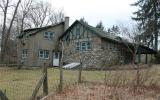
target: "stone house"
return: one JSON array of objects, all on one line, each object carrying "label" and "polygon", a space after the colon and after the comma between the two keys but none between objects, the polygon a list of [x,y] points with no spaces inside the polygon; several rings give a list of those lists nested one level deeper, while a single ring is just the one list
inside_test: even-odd
[{"label": "stone house", "polygon": [[37,28],[28,29],[24,30],[24,32],[19,36],[18,37],[17,54],[18,52],[18,64],[22,65],[23,66],[35,66],[33,67],[39,66],[43,66],[43,65],[45,62],[47,66],[59,66],[60,53],[59,46],[59,42],[58,38],[69,26],[69,17],[65,17],[65,18],[64,22],[56,23],[58,24],[43,27]]},{"label": "stone house", "polygon": [[[60,40],[64,41],[63,42],[63,48],[64,46],[63,54],[64,58],[63,62],[67,64],[67,63],[76,62],[82,62],[84,68],[85,67],[92,67],[97,68],[109,65],[122,64],[127,64],[132,62],[133,58],[133,56],[130,51],[129,51],[127,46],[123,43],[121,38],[119,37],[112,36],[108,34],[100,29],[93,27],[85,23],[84,23],[77,20],[61,35]],[[141,54],[154,53],[155,53],[154,50],[144,46],[140,46]],[[128,45],[132,48],[132,44]]]}]

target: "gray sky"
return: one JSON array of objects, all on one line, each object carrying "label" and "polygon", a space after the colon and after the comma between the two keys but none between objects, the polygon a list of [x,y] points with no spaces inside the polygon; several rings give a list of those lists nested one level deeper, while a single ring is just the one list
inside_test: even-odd
[{"label": "gray sky", "polygon": [[83,17],[87,20],[89,24],[94,26],[101,20],[106,28],[110,27],[115,24],[121,23],[126,24],[131,22],[131,18],[130,17],[132,16],[132,12],[136,11],[136,8],[129,5],[135,2],[137,0],[46,0],[48,1],[56,8],[63,9],[66,15],[70,17],[70,24],[74,22],[77,19],[79,19]]},{"label": "gray sky", "polygon": [[[62,9],[64,11],[65,15],[70,17],[70,24],[72,24],[77,18],[78,20],[83,17],[84,17],[87,22],[91,25],[94,26],[100,21],[102,21],[105,27],[106,28],[110,27],[113,25],[118,24],[122,24],[122,23],[126,25],[126,26],[131,24],[130,23],[134,21],[131,21],[131,20],[132,12],[136,11],[136,8],[132,6],[129,5],[133,3],[138,0],[44,0],[42,1],[47,1],[51,3],[54,6],[52,7],[58,9],[56,10],[60,10]],[[1,15],[0,18],[1,20]]]}]

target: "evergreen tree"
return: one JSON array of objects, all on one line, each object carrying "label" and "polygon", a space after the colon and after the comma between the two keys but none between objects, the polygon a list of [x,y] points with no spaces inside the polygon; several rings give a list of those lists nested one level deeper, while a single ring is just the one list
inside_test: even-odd
[{"label": "evergreen tree", "polygon": [[139,27],[142,31],[143,38],[141,39],[144,40],[146,42],[148,42],[148,46],[149,45],[154,42],[152,41],[155,40],[154,44],[155,50],[158,50],[158,33],[160,29],[160,27],[157,26],[160,25],[160,17],[159,0],[139,0],[133,4],[132,5],[132,6],[136,6],[139,7],[138,11],[134,12],[135,17],[132,17],[132,19],[138,22]]},{"label": "evergreen tree", "polygon": [[116,35],[120,34],[120,30],[118,26],[116,25],[114,25],[110,28],[108,28],[107,32],[112,35]]},{"label": "evergreen tree", "polygon": [[104,31],[105,28],[104,27],[102,21],[100,21],[96,26],[96,28],[102,29]]},{"label": "evergreen tree", "polygon": [[84,16],[83,19],[82,17],[79,21],[84,23],[87,24],[89,23],[85,20]]}]

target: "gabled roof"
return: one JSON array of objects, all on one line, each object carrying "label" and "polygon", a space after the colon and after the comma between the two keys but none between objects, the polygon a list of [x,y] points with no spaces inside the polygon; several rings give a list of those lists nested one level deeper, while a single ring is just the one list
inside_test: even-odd
[{"label": "gabled roof", "polygon": [[60,37],[61,39],[66,33],[67,35],[67,32],[71,30],[75,24],[79,23],[80,24],[86,28],[99,36],[103,38],[105,38],[112,41],[117,42],[118,42],[115,38],[115,37],[110,35],[106,32],[100,29],[89,25],[83,22],[81,22],[77,20],[63,33]]},{"label": "gabled roof", "polygon": [[61,23],[56,23],[56,24],[43,27],[37,28],[32,28],[24,30],[22,34],[17,37],[19,38],[21,38],[26,34],[30,35],[28,36],[35,35],[37,33],[47,29],[50,28],[54,27],[61,24],[64,24],[64,22],[59,22]]},{"label": "gabled roof", "polygon": [[[106,39],[115,43],[119,43],[123,44],[125,41],[125,45],[126,44],[133,47],[134,46],[133,43],[131,43],[127,40],[121,37],[117,36],[110,35],[110,34],[100,29],[89,25],[85,23],[81,22],[77,20],[59,37],[59,39],[63,38],[63,35],[64,37],[67,33],[67,32],[71,30],[74,26],[75,25],[78,23],[80,24],[89,30],[96,34],[102,38]],[[156,51],[150,48],[143,45],[139,45],[139,49],[143,52],[140,53],[144,54],[148,53],[149,54],[155,54],[156,52]]]}]

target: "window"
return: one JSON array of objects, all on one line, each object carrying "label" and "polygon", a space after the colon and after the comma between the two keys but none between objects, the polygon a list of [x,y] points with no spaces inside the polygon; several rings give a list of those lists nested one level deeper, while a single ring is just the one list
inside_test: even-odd
[{"label": "window", "polygon": [[39,58],[44,58],[44,51],[43,50],[39,50]]},{"label": "window", "polygon": [[22,51],[22,58],[27,58],[28,56],[28,51],[29,50],[25,49],[23,50]]},{"label": "window", "polygon": [[81,48],[82,52],[84,50],[90,50],[91,48],[91,43],[87,41],[83,41],[85,42],[82,42],[82,50]]},{"label": "window", "polygon": [[91,48],[91,43],[89,42],[87,42],[87,50],[90,50]]},{"label": "window", "polygon": [[82,51],[86,50],[86,42],[82,42],[81,45],[81,49]]},{"label": "window", "polygon": [[44,32],[44,38],[47,39],[52,40],[53,38],[53,33],[51,32]]},{"label": "window", "polygon": [[53,58],[58,59],[59,57],[59,52],[55,52],[55,57]]},{"label": "window", "polygon": [[39,58],[45,59],[49,59],[49,50],[39,50]]},{"label": "window", "polygon": [[82,50],[80,51],[90,50],[91,48],[91,43],[87,41],[82,41],[84,42],[76,42],[76,50]]}]

